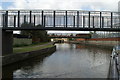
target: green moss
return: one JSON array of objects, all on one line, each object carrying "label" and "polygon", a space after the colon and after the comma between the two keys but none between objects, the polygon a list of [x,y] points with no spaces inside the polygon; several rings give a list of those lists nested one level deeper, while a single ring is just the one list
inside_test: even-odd
[{"label": "green moss", "polygon": [[27,52],[34,51],[46,48],[52,47],[55,46],[51,44],[49,45],[38,46],[41,44],[34,45],[36,44],[30,46],[24,47],[13,48],[13,53],[20,53]]}]

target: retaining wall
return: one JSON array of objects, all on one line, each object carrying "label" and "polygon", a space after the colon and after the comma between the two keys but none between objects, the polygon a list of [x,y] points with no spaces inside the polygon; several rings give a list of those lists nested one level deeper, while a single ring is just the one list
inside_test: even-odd
[{"label": "retaining wall", "polygon": [[35,51],[27,52],[23,53],[19,53],[11,54],[4,56],[2,56],[2,64],[3,66],[14,63],[20,61],[34,57],[39,56],[46,54],[48,54],[52,53],[56,51],[56,46],[54,46],[52,47],[43,49]]}]

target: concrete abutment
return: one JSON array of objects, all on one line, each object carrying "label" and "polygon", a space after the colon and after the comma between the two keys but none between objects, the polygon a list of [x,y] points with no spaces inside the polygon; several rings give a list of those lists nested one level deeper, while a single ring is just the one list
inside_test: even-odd
[{"label": "concrete abutment", "polygon": [[13,31],[6,31],[2,30],[2,55],[12,54],[13,52]]}]

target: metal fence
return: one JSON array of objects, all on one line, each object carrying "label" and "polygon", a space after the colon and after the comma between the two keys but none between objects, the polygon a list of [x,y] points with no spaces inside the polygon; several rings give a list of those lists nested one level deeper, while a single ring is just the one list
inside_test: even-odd
[{"label": "metal fence", "polygon": [[120,38],[120,32],[107,32],[103,31],[105,32],[97,31],[99,32],[96,32],[91,35],[92,37],[90,38],[117,38],[115,37]]},{"label": "metal fence", "polygon": [[21,24],[24,24],[25,22],[29,23],[33,23],[35,25],[33,26],[39,25],[39,24],[44,26],[45,27],[64,27],[68,28],[66,27],[79,28],[119,28],[120,22],[119,24],[119,19],[120,17],[118,12],[113,12],[101,11],[103,12],[95,11],[87,11],[71,10],[7,10],[9,11],[4,10],[0,10],[0,27],[21,27]]}]

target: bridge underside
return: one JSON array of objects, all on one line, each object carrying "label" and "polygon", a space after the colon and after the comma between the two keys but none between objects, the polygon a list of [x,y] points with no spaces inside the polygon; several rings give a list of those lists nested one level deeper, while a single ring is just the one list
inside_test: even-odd
[{"label": "bridge underside", "polygon": [[50,30],[63,31],[120,31],[120,28],[79,28],[75,27],[77,28],[73,27],[66,27],[68,28],[64,27],[3,27],[2,30]]}]

